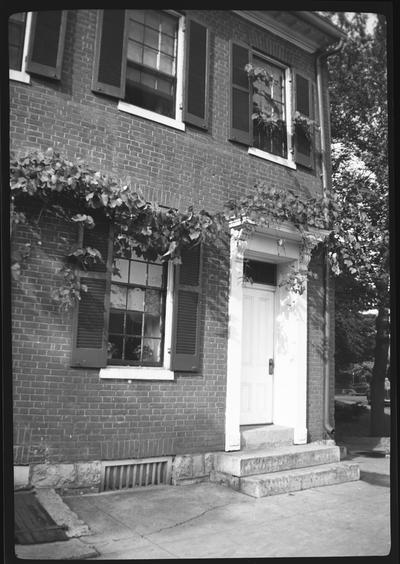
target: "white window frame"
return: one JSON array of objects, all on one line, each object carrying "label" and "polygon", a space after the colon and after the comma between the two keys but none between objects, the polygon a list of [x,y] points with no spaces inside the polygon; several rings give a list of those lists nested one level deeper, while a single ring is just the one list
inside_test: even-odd
[{"label": "white window frame", "polygon": [[[248,154],[253,156],[279,164],[295,170],[298,169],[294,160],[294,152],[292,132],[293,131],[292,118],[293,113],[292,110],[292,83],[292,73],[290,68],[269,57],[253,49],[252,53],[277,67],[285,70],[285,115],[287,139],[287,157],[285,158],[264,151],[252,146],[248,148]],[[251,143],[253,143],[253,139],[251,139]]]},{"label": "white window frame", "polygon": [[171,368],[172,332],[173,308],[173,296],[174,268],[172,262],[169,260],[167,270],[167,287],[166,296],[165,319],[164,328],[165,326],[163,356],[163,366],[159,367],[137,366],[125,366],[111,365],[100,369],[99,376],[100,379],[112,379],[135,380],[174,380],[174,372]]},{"label": "white window frame", "polygon": [[178,17],[177,59],[176,76],[176,89],[175,118],[171,118],[126,102],[122,100],[118,100],[118,110],[152,121],[162,124],[181,131],[185,131],[185,124],[183,121],[183,88],[184,66],[184,40],[185,33],[184,16],[172,10],[165,10],[165,12]]},{"label": "white window frame", "polygon": [[21,70],[9,69],[9,79],[12,80],[25,83],[30,84],[30,74],[26,72],[27,59],[31,30],[32,12],[27,12],[25,31],[22,60],[21,66]]}]

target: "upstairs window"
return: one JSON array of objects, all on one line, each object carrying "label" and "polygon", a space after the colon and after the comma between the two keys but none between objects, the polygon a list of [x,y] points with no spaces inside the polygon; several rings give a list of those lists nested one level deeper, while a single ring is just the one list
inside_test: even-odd
[{"label": "upstairs window", "polygon": [[9,19],[8,29],[9,35],[9,69],[16,71],[22,71],[23,59],[27,21],[27,12],[12,14]]},{"label": "upstairs window", "polygon": [[165,13],[151,10],[129,10],[127,68],[125,98],[127,102],[169,117],[175,117],[177,81],[177,58],[178,18]]},{"label": "upstairs window", "polygon": [[208,97],[209,41],[208,30],[204,25],[179,13],[169,10],[98,10],[94,68],[92,86],[94,92],[114,97],[118,100],[118,109],[180,129],[184,129],[183,121],[204,129],[208,129]]},{"label": "upstairs window", "polygon": [[299,119],[295,120],[295,115],[300,115],[304,123],[315,120],[315,88],[311,79],[302,75],[280,62],[272,59],[267,55],[259,52],[244,44],[231,41],[230,80],[231,95],[230,112],[230,131],[229,140],[249,146],[248,154],[251,154],[295,169],[297,164],[310,169],[314,167],[314,126],[310,127],[305,137]]},{"label": "upstairs window", "polygon": [[67,11],[55,11],[22,12],[10,15],[8,29],[9,60],[10,79],[30,83],[30,73],[54,79],[60,79],[63,56],[67,17]]},{"label": "upstairs window", "polygon": [[259,57],[253,56],[253,64],[256,69],[262,69],[264,79],[257,78],[252,85],[252,116],[253,146],[263,151],[286,159],[288,155],[287,147],[288,143],[287,136],[286,113],[286,96],[285,69]]}]

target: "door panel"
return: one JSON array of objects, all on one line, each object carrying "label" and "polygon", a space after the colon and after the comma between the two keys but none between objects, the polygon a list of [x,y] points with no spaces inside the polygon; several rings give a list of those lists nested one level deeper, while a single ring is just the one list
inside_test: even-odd
[{"label": "door panel", "polygon": [[243,317],[241,395],[241,413],[240,424],[272,423],[272,397],[273,375],[269,374],[269,359],[273,357],[274,301],[274,291],[269,289],[262,289],[247,285],[243,289]]}]

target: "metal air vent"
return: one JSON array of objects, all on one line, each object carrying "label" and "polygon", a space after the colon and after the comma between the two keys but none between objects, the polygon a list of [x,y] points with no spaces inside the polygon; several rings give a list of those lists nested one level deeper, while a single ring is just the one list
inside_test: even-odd
[{"label": "metal air vent", "polygon": [[172,457],[161,457],[157,458],[140,459],[111,461],[103,461],[101,469],[101,480],[100,491],[106,491],[119,490],[158,485],[167,485],[171,483],[172,461]]}]

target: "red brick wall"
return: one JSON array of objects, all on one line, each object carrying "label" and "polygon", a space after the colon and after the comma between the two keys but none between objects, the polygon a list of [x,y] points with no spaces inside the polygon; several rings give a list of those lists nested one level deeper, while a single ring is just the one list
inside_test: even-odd
[{"label": "red brick wall", "polygon": [[[47,220],[43,232],[43,246],[36,248],[13,292],[14,425],[16,462],[54,462],[158,455],[223,449],[224,441],[228,268],[220,265],[212,256],[206,255],[202,303],[203,338],[202,345],[202,373],[178,375],[172,382],[149,381],[99,380],[98,370],[69,369],[71,342],[71,314],[60,315],[48,295],[56,276],[62,251],[56,240],[60,231],[72,241],[75,235]],[[229,42],[230,38],[251,42],[260,49],[311,76],[315,67],[312,56],[226,11],[196,11],[192,14],[209,26],[211,34],[210,118],[208,132],[189,127],[183,132],[118,111],[116,100],[92,93],[91,84],[96,15],[94,10],[69,11],[62,74],[60,83],[31,75],[31,85],[10,82],[10,145],[17,154],[53,147],[69,159],[83,158],[92,167],[122,178],[130,177],[134,188],[140,188],[149,199],[172,206],[194,205],[196,209],[220,210],[227,200],[248,193],[257,181],[265,180],[270,185],[312,193],[321,189],[319,165],[314,173],[291,169],[248,155],[246,147],[229,142]],[[311,437],[321,434],[321,409],[320,394],[321,364],[317,356],[310,356],[309,422]]]},{"label": "red brick wall", "polygon": [[[307,396],[307,425],[310,441],[330,438],[324,429],[324,362],[325,328],[324,308],[325,292],[325,276],[323,262],[323,256],[319,247],[311,259],[309,269],[317,275],[316,279],[311,279],[308,283],[308,369]],[[329,334],[328,357],[330,376],[329,392],[330,396],[329,421],[334,428],[334,325],[334,283],[330,277],[328,286]]]}]

